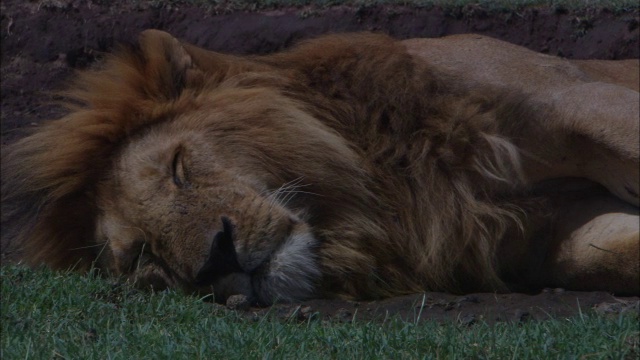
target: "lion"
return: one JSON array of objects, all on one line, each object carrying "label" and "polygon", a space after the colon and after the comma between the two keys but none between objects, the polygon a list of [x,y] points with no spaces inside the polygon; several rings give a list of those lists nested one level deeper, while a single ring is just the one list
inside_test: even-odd
[{"label": "lion", "polygon": [[176,288],[191,293],[213,293],[217,302],[238,293],[261,305],[323,297],[373,299],[426,291],[469,292],[536,291],[546,286],[637,295],[640,291],[638,61],[572,61],[537,53],[501,41],[477,35],[399,41],[378,33],[329,34],[275,54],[259,56],[233,56],[200,49],[159,30],[146,30],[135,45],[123,46],[98,69],[82,72],[68,91],[70,114],[42,126],[2,151],[2,235],[22,248],[24,263],[62,269],[100,269],[105,274],[125,278],[146,289]]}]

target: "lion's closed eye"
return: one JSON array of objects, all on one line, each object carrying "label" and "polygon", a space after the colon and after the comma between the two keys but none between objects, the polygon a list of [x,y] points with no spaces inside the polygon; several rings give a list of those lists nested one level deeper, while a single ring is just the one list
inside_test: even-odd
[{"label": "lion's closed eye", "polygon": [[178,147],[175,151],[172,163],[172,176],[174,184],[178,187],[181,188],[185,187],[187,183],[187,180],[185,172],[184,159],[184,150],[182,147]]}]

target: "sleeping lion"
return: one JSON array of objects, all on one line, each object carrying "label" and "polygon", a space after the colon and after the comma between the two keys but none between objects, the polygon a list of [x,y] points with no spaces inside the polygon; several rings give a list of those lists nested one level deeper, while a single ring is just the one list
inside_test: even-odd
[{"label": "sleeping lion", "polygon": [[543,287],[609,291],[619,294],[640,294],[639,185],[639,61],[572,61],[539,54],[511,44],[476,35],[397,41],[382,35],[363,33],[326,36],[268,56],[232,56],[209,51],[179,41],[163,31],[149,30],[142,33],[138,44],[126,47],[107,59],[102,68],[82,73],[68,92],[70,114],[47,124],[2,151],[2,237],[21,248],[26,264],[85,270],[93,266],[151,289],[176,288],[189,292],[214,293],[217,302],[239,293],[259,304],[296,301],[313,297],[369,299],[426,291],[471,292],[535,291]]}]

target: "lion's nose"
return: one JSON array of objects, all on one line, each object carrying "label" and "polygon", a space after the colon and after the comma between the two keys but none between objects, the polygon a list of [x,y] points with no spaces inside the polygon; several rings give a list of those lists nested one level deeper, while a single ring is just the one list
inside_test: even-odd
[{"label": "lion's nose", "polygon": [[210,285],[218,278],[223,276],[242,271],[237,259],[237,255],[233,241],[235,236],[235,227],[233,223],[228,217],[221,216],[222,226],[222,230],[216,233],[212,242],[208,260],[204,264],[197,274],[195,280],[197,286]]}]

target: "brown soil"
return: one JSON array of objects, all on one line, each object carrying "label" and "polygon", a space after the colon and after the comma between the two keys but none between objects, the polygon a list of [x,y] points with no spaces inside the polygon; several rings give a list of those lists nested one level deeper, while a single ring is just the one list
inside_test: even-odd
[{"label": "brown soil", "polygon": [[397,316],[408,322],[431,321],[455,321],[463,325],[471,325],[477,323],[493,323],[502,321],[515,322],[571,317],[583,312],[595,311],[600,314],[615,315],[626,312],[632,312],[637,315],[640,310],[640,302],[637,297],[615,297],[605,292],[576,292],[559,289],[546,289],[539,294],[531,295],[517,293],[505,294],[481,293],[461,296],[434,292],[404,296],[377,301],[359,302],[321,299],[308,301],[298,304],[288,304],[276,305],[266,309],[252,308],[243,312],[250,317],[260,317],[266,315],[272,315],[278,318],[305,321],[309,319],[318,319],[344,322],[357,321],[384,321],[392,316]]},{"label": "brown soil", "polygon": [[[1,144],[11,142],[46,119],[57,118],[64,114],[61,108],[51,103],[51,92],[61,89],[74,70],[88,67],[119,42],[133,41],[139,32],[148,28],[163,29],[184,40],[212,50],[240,54],[273,52],[289,46],[297,41],[324,33],[367,30],[384,32],[398,38],[431,37],[470,32],[492,36],[542,52],[572,58],[616,59],[640,57],[639,22],[639,8],[622,11],[599,9],[574,11],[558,8],[532,8],[509,11],[488,11],[478,6],[468,6],[449,9],[371,6],[367,7],[296,8],[274,9],[257,12],[226,12],[217,9],[171,2],[172,6],[154,7],[152,2],[121,2],[127,5],[106,6],[104,1],[58,0],[36,1],[8,0],[0,3],[1,69]],[[257,317],[270,312],[278,316],[303,320],[314,316],[349,321],[353,319],[381,319],[397,314],[408,320],[453,319],[465,324],[481,321],[522,321],[572,315],[592,308],[604,313],[617,313],[628,310],[638,312],[639,297],[617,298],[602,292],[581,293],[558,290],[548,290],[536,295],[514,294],[476,294],[464,296],[436,293],[419,294],[374,302],[351,302],[331,300],[316,300],[294,305],[280,305],[267,309],[250,309],[246,314]]]}]

